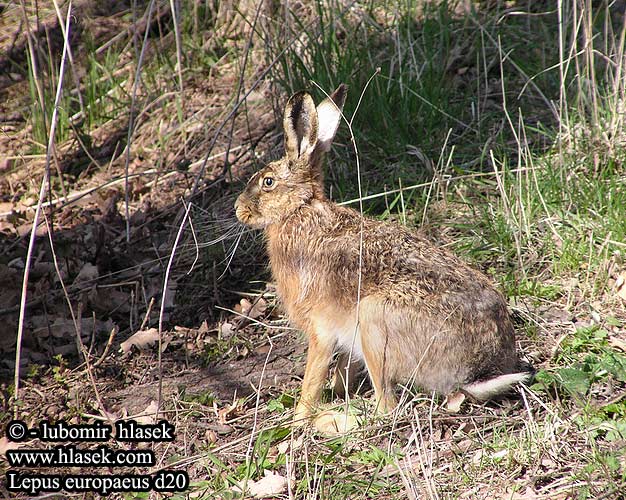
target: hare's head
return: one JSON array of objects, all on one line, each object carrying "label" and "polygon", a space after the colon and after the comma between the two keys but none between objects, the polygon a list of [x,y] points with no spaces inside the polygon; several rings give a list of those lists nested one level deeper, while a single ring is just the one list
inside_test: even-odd
[{"label": "hare's head", "polygon": [[329,150],[340,121],[342,108],[346,97],[346,87],[342,84],[327,98],[316,107],[311,96],[304,92],[295,93],[286,104],[283,123],[285,142],[285,157],[269,164],[253,176],[249,181],[244,191],[238,198],[235,204],[237,218],[242,222],[254,228],[263,228],[282,219],[300,206],[309,203],[316,198],[323,199],[323,172],[322,163],[324,154]]}]

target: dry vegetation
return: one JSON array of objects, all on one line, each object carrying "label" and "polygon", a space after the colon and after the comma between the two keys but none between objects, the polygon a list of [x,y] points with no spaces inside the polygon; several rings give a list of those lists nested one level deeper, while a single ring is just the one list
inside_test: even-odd
[{"label": "dry vegetation", "polygon": [[[174,442],[149,444],[158,462],[151,468],[132,467],[130,472],[148,474],[164,469],[187,471],[192,483],[186,492],[163,495],[180,498],[234,498],[266,494],[274,498],[445,498],[518,499],[623,498],[626,487],[626,154],[624,60],[626,24],[622,3],[582,0],[554,2],[305,2],[287,6],[276,2],[180,0],[72,2],[0,2],[0,338],[1,426],[18,417],[32,427],[45,419],[75,423],[110,422],[131,417],[147,423],[163,417],[177,428]],[[281,152],[280,113],[288,93],[302,88],[330,90],[343,80],[351,86],[346,111],[351,118],[358,154],[344,125],[331,156],[328,180],[331,197],[347,204],[361,198],[368,214],[418,227],[492,276],[508,297],[518,326],[520,351],[539,369],[535,386],[522,388],[518,397],[484,406],[464,402],[455,412],[439,398],[403,387],[403,405],[391,419],[372,416],[367,383],[350,402],[326,398],[348,414],[349,433],[334,432],[328,422],[292,431],[289,425],[306,354],[302,337],[287,325],[274,296],[259,239],[236,224],[231,206],[247,175]],[[110,498],[161,498],[160,493],[111,493]],[[10,470],[3,454],[15,444],[2,437],[0,470]],[[18,446],[42,449],[55,445],[34,440]],[[106,444],[117,450],[144,446],[112,441]],[[16,496],[3,483],[0,496]],[[100,468],[98,474],[120,473],[119,469]],[[48,473],[68,473],[68,468],[49,468]]]}]

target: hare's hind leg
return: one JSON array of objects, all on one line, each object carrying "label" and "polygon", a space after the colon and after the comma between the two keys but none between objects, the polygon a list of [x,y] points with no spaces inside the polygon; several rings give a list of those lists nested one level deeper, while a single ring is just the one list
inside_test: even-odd
[{"label": "hare's hind leg", "polygon": [[341,352],[338,356],[336,369],[332,383],[333,389],[336,395],[341,398],[345,398],[349,395],[354,393],[357,387],[359,370],[362,365],[354,352],[352,356],[349,352]]},{"label": "hare's hind leg", "polygon": [[383,414],[392,412],[397,404],[394,391],[392,348],[389,344],[389,335],[384,316],[384,306],[373,299],[367,298],[361,302],[360,321],[361,342],[364,360],[375,392],[376,404],[376,411]]},{"label": "hare's hind leg", "polygon": [[377,413],[385,414],[393,411],[397,404],[394,392],[394,385],[389,376],[389,367],[384,355],[384,349],[382,350],[368,341],[363,340],[363,350],[364,358],[372,385],[374,386]]},{"label": "hare's hind leg", "polygon": [[302,385],[301,396],[296,408],[294,418],[294,423],[299,424],[305,423],[307,418],[311,415],[314,408],[319,401],[323,387],[327,377],[334,347],[334,343],[328,339],[313,332],[309,333],[308,351],[305,372]]}]

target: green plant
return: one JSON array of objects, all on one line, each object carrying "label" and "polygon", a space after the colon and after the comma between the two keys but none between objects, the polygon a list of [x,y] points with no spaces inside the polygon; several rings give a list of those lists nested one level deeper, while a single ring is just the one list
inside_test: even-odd
[{"label": "green plant", "polygon": [[540,371],[536,377],[537,382],[534,387],[541,390],[553,387],[564,392],[582,402],[594,383],[606,383],[609,378],[613,379],[617,384],[626,384],[626,356],[611,348],[607,340],[609,333],[597,326],[577,329],[573,334],[562,341],[556,360],[557,368]]}]

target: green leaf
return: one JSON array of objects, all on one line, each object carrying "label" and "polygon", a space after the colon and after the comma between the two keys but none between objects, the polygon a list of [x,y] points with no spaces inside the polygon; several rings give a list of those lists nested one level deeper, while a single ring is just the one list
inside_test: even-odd
[{"label": "green leaf", "polygon": [[274,400],[270,400],[267,404],[267,408],[269,412],[284,412],[285,410],[285,406],[282,402],[277,399],[272,399]]},{"label": "green leaf", "polygon": [[560,368],[556,373],[558,379],[563,388],[573,395],[579,395],[581,396],[586,394],[590,387],[591,383],[589,374],[581,370],[574,368]]},{"label": "green leaf", "polygon": [[602,407],[602,411],[607,415],[615,415],[626,418],[626,400],[618,403],[611,403],[606,405]]},{"label": "green leaf", "polygon": [[622,326],[622,322],[618,319],[612,316],[606,316],[605,319],[606,324],[610,326],[620,327]]},{"label": "green leaf", "polygon": [[540,370],[536,373],[535,377],[535,381],[539,383],[542,383],[546,385],[550,385],[554,383],[556,381],[555,376],[551,373],[545,370]]},{"label": "green leaf", "polygon": [[618,380],[622,382],[626,382],[626,357],[614,352],[609,352],[602,357],[600,361],[600,366],[610,373]]},{"label": "green leaf", "polygon": [[295,405],[295,397],[289,394],[285,393],[282,393],[277,399],[287,408],[293,408]]},{"label": "green leaf", "polygon": [[617,441],[626,440],[626,420],[617,420],[611,424],[611,428],[607,431],[606,438],[607,441]]},{"label": "green leaf", "polygon": [[539,370],[536,374],[534,378],[534,382],[530,389],[534,391],[545,392],[557,382],[554,374],[544,370]]}]

